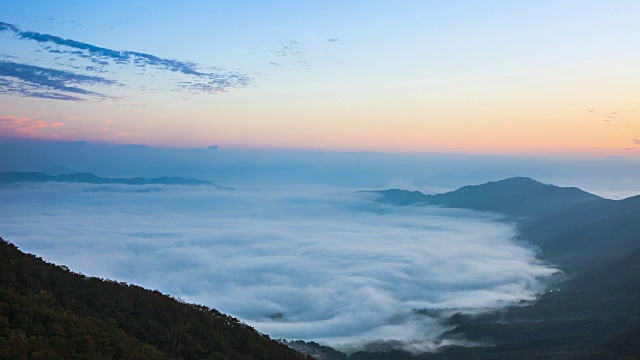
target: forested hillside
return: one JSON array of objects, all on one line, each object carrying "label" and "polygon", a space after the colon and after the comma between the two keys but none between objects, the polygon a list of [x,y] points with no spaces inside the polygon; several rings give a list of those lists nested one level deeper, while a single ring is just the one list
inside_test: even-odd
[{"label": "forested hillside", "polygon": [[146,290],[138,286],[90,277],[71,272],[63,266],[52,265],[33,255],[23,253],[11,243],[0,238],[0,359],[49,359],[54,358],[79,359],[304,359],[303,355],[257,331],[236,319],[205,306],[184,303],[155,291]]},{"label": "forested hillside", "polygon": [[600,200],[583,202],[554,214],[520,226],[523,239],[537,245],[541,248],[541,255],[545,260],[558,265],[572,276],[580,273],[600,264],[625,256],[640,249],[640,195],[620,200]]}]

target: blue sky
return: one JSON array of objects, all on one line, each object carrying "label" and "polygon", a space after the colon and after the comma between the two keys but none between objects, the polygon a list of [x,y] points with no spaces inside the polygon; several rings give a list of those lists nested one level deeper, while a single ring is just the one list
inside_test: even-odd
[{"label": "blue sky", "polygon": [[[640,50],[636,45],[640,4],[635,1],[544,1],[528,2],[496,1],[366,1],[280,2],[232,1],[147,2],[21,1],[1,4],[2,21],[17,28],[0,32],[2,70],[0,80],[1,132],[15,136],[189,147],[216,143],[228,147],[483,153],[567,153],[639,156],[635,140],[640,138],[639,74]],[[15,90],[15,69],[29,64],[31,73],[41,68],[72,72],[63,76],[68,88],[45,99],[29,83],[30,91]],[[73,55],[76,48],[34,40],[32,33],[76,41],[96,48],[131,53],[127,64],[111,61],[99,68],[95,54]],[[105,79],[81,82],[74,74]],[[150,62],[135,54],[149,55],[161,61]],[[199,74],[186,74],[187,67]]]}]

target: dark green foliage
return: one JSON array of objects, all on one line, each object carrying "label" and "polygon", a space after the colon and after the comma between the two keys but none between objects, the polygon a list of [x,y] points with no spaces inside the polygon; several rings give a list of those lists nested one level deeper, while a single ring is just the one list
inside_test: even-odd
[{"label": "dark green foliage", "polygon": [[155,291],[150,291],[134,285],[88,277],[70,272],[64,267],[47,263],[32,255],[22,253],[12,244],[0,239],[0,358],[5,359],[273,359],[303,359],[304,356],[233,318],[204,306],[184,303]]},{"label": "dark green foliage", "polygon": [[631,360],[640,358],[640,325],[638,325],[625,331],[621,334],[610,339],[597,349],[593,351],[589,354],[588,359],[602,359]]}]

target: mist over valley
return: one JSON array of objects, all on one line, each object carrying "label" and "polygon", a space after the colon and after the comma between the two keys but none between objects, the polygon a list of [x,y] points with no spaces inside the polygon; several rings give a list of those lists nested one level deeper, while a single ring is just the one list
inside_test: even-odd
[{"label": "mist over valley", "polygon": [[[398,207],[378,202],[375,194],[358,193],[352,188],[324,186],[261,187],[231,191],[209,187],[158,185],[111,185],[107,188],[89,184],[50,183],[0,187],[2,217],[0,225],[4,237],[13,241],[22,249],[84,274],[133,283],[193,302],[208,305],[237,317],[272,337],[315,341],[342,349],[357,350],[370,341],[391,340],[428,342],[432,348],[438,335],[451,328],[445,318],[456,312],[474,313],[534,300],[534,295],[544,290],[549,277],[559,271],[535,258],[535,249],[515,242],[516,229],[513,224],[495,221],[499,216],[469,210],[429,207]],[[444,310],[437,316],[426,316],[416,310]]]}]

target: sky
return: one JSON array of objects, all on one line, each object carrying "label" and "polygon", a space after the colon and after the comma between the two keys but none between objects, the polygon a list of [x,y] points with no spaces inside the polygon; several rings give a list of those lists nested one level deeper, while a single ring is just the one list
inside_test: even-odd
[{"label": "sky", "polygon": [[0,135],[5,137],[195,148],[205,148],[213,144],[228,148],[429,153],[567,155],[640,157],[640,48],[638,43],[640,3],[636,1],[346,1],[301,2],[297,1],[152,1],[25,1],[0,3]]}]

